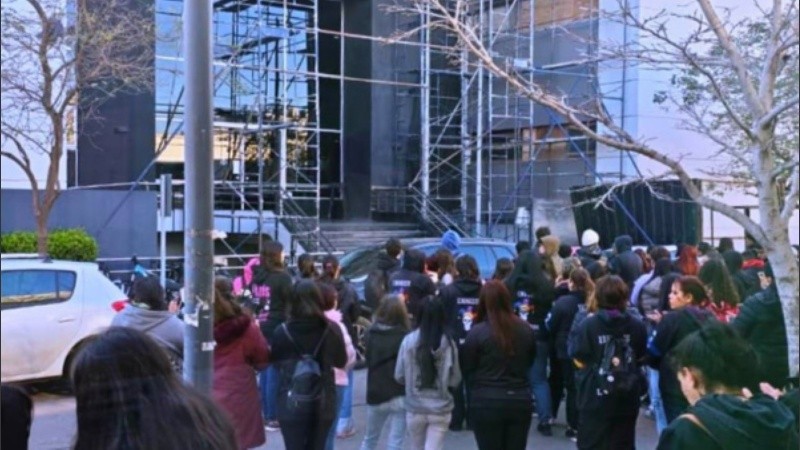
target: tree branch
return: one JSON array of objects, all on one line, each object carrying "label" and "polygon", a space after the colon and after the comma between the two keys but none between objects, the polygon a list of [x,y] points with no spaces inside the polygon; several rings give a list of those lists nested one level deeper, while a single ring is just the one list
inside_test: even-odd
[{"label": "tree branch", "polygon": [[798,200],[800,199],[800,166],[795,166],[792,172],[792,175],[789,182],[789,190],[786,195],[785,200],[781,214],[781,218],[787,225],[797,207]]},{"label": "tree branch", "polygon": [[736,47],[730,35],[723,25],[717,13],[709,0],[697,0],[712,29],[716,35],[721,46],[727,54],[735,70],[745,96],[746,101],[753,112],[760,117],[764,112],[764,108],[754,87],[752,79],[747,69],[747,65],[739,50]]},{"label": "tree branch", "polygon": [[796,95],[787,101],[774,107],[763,116],[759,120],[754,127],[753,131],[756,132],[774,120],[776,120],[780,115],[789,110],[800,105],[800,95]]}]

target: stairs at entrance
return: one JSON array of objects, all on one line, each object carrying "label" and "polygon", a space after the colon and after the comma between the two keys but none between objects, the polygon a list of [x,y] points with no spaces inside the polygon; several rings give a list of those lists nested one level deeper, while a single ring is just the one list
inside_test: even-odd
[{"label": "stairs at entrance", "polygon": [[322,231],[337,250],[345,253],[356,248],[369,245],[379,245],[384,243],[392,237],[400,239],[409,238],[425,237],[429,235],[417,223],[391,222],[379,222],[366,220],[352,221],[321,221],[320,226]]}]

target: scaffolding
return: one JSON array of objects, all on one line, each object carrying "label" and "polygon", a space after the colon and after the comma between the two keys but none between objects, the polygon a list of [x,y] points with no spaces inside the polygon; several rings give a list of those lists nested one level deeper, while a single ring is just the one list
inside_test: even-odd
[{"label": "scaffolding", "polygon": [[[238,203],[231,207],[259,212],[258,234],[279,232],[278,220],[308,252],[329,252],[335,250],[319,227],[327,201],[344,201],[342,192],[345,146],[345,81],[390,87],[394,101],[391,148],[393,165],[412,175],[395,187],[372,186],[372,201],[378,210],[406,214],[413,211],[431,231],[456,230],[466,236],[510,237],[516,208],[525,207],[534,212],[538,199],[566,198],[570,184],[591,184],[613,174],[598,174],[595,168],[596,145],[565,125],[565,121],[527,100],[465,52],[452,33],[427,27],[431,20],[430,4],[423,2],[418,16],[389,12],[393,29],[367,36],[345,31],[345,3],[306,0],[218,0],[214,1],[215,140],[219,185],[235,193]],[[560,90],[573,105],[599,93],[596,64],[559,59],[554,48],[565,22],[580,23],[589,41],[596,38],[597,0],[472,0],[466,7],[481,40],[495,57],[530,82]],[[392,54],[392,75],[388,78],[346,76],[345,40],[369,42]],[[164,122],[165,110],[180,111],[180,42],[161,45],[157,59],[162,75],[159,89],[169,92],[157,96],[157,123]],[[321,38],[333,43],[338,57],[338,70],[320,70]],[[157,0],[157,17],[176,23],[180,16],[179,0]],[[339,24],[320,25],[321,7],[329,14],[338,9]],[[325,99],[320,87],[323,80],[338,84],[338,94]],[[417,27],[421,30],[397,41],[389,36]],[[338,121],[322,116],[322,111],[338,111]],[[273,211],[272,223],[265,223],[265,210]],[[337,172],[323,167],[339,167]]]}]

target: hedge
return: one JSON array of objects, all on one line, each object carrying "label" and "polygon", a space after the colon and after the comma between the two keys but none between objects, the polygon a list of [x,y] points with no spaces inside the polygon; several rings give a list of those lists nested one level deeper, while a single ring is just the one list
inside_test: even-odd
[{"label": "hedge", "polygon": [[[48,254],[55,259],[79,261],[95,261],[98,254],[98,246],[96,240],[82,229],[77,229],[63,229],[51,231],[48,236]],[[35,232],[21,231],[0,235],[0,252],[5,253],[37,253],[37,237]]]}]

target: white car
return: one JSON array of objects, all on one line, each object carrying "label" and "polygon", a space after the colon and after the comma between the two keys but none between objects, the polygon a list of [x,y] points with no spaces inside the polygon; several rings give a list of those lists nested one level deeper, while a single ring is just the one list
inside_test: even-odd
[{"label": "white car", "polygon": [[1,376],[2,382],[37,380],[57,378],[68,375],[73,357],[87,339],[108,327],[116,313],[112,305],[126,298],[122,291],[99,271],[97,264],[3,255],[0,261],[1,281],[0,334]]}]

